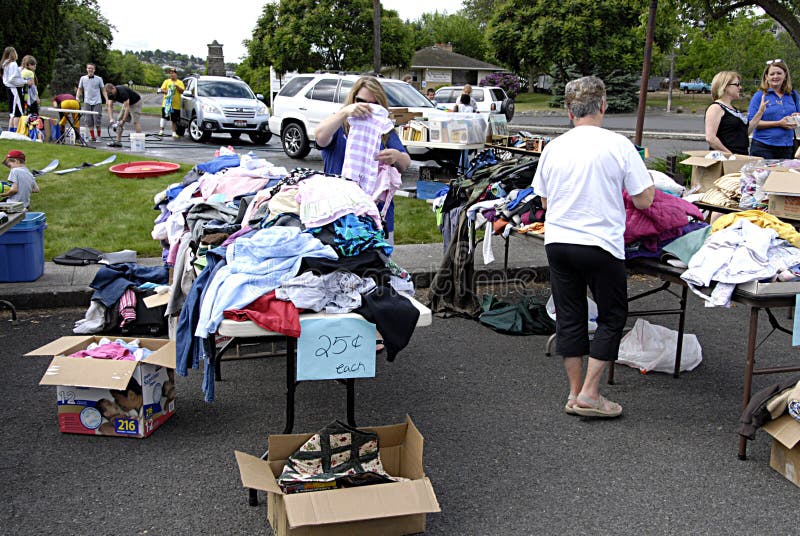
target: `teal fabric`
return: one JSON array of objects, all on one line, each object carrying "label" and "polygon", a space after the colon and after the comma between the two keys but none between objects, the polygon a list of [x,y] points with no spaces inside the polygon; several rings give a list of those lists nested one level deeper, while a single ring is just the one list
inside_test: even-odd
[{"label": "teal fabric", "polygon": [[691,258],[702,246],[709,235],[712,227],[708,226],[686,234],[676,239],[662,248],[665,256],[669,255],[677,258],[688,265]]}]

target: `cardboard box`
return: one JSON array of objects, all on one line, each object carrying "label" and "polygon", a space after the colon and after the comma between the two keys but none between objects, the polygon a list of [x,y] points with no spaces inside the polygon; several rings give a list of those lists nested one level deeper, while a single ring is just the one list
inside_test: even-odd
[{"label": "cardboard box", "polygon": [[800,447],[798,443],[800,439],[800,423],[788,414],[785,414],[763,426],[763,430],[773,437],[770,460],[770,466],[800,488]]},{"label": "cardboard box", "polygon": [[421,118],[424,115],[420,112],[409,112],[408,108],[400,107],[391,107],[389,110],[389,119],[393,121],[396,126],[402,125],[406,124],[413,119]]},{"label": "cardboard box", "polygon": [[[25,355],[54,355],[39,385],[56,385],[58,421],[60,432],[140,438],[148,437],[175,413],[174,369],[175,365],[175,342],[170,340],[139,338],[140,346],[154,351],[143,361],[114,360],[66,357],[71,354],[87,348],[90,343],[99,341],[102,337],[85,335],[62,337]],[[117,337],[127,343],[135,338]]]},{"label": "cardboard box", "polygon": [[787,171],[779,171],[773,170],[767,178],[762,189],[769,194],[768,212],[780,218],[800,219],[800,174]]},{"label": "cardboard box", "polygon": [[777,282],[767,282],[752,281],[744,283],[737,284],[737,289],[749,293],[759,295],[775,295],[800,294],[800,281]]},{"label": "cardboard box", "polygon": [[405,423],[365,429],[379,434],[380,456],[385,469],[390,475],[406,477],[410,480],[385,484],[284,495],[277,482],[287,459],[314,434],[274,435],[269,437],[269,451],[267,460],[235,451],[242,482],[245,487],[266,491],[268,495],[268,518],[275,536],[348,536],[358,534],[403,535],[424,532],[427,513],[439,512],[440,508],[431,484],[423,469],[423,438],[408,416]]},{"label": "cardboard box", "polygon": [[713,182],[720,177],[727,174],[739,172],[747,162],[758,159],[758,157],[753,157],[746,155],[733,155],[730,153],[722,153],[728,158],[734,156],[734,160],[725,160],[723,161],[704,158],[711,151],[705,150],[688,150],[683,152],[690,157],[679,163],[692,166],[691,187],[700,186],[699,192],[704,192],[708,190],[713,186]]}]

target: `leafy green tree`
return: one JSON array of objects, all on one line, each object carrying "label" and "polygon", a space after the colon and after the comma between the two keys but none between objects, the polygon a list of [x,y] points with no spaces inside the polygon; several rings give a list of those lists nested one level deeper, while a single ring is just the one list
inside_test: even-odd
[{"label": "leafy green tree", "polygon": [[444,14],[437,11],[433,13],[425,13],[416,21],[412,24],[415,29],[414,44],[415,51],[439,43],[451,43],[453,51],[477,59],[486,60],[488,55],[488,44],[485,38],[485,34],[479,20],[460,14]]},{"label": "leafy green tree", "polygon": [[[297,70],[304,72],[321,69],[334,70],[368,70],[372,64],[372,45],[373,27],[372,12],[373,2],[369,0],[282,0],[278,3],[266,4],[253,33],[253,38],[247,41],[248,51],[248,68],[256,69],[273,65],[278,72]],[[410,33],[403,29],[396,12],[391,10],[382,10],[381,27],[381,53],[385,63],[392,62],[399,66],[409,65],[412,54]]]},{"label": "leafy green tree", "polygon": [[98,75],[106,79],[108,75],[106,64],[106,54],[112,40],[111,29],[113,28],[100,12],[96,0],[60,0],[58,43],[56,58],[54,62],[54,74],[51,86],[53,93],[68,92],[74,91],[79,79],[85,72],[85,64],[90,62],[96,64]]},{"label": "leafy green tree", "polygon": [[[0,47],[12,46],[16,49],[20,60],[26,55],[33,55],[37,61],[37,75],[39,91],[44,92],[49,84],[53,77],[53,67],[61,32],[62,24],[59,14],[59,0],[16,0],[0,2]],[[2,100],[6,97],[7,92],[3,91]]]},{"label": "leafy green tree", "polygon": [[[743,10],[733,15],[730,19],[688,29],[682,41],[679,53],[676,57],[676,73],[686,79],[699,77],[709,82],[717,72],[724,70],[738,71],[745,81],[760,79],[765,65],[765,58],[786,57],[775,54],[779,41],[771,30],[774,23],[769,17],[756,14],[748,10]],[[731,54],[730,50],[738,50],[744,52],[739,54]]]},{"label": "leafy green tree", "polygon": [[709,24],[720,19],[727,19],[744,8],[760,8],[769,16],[777,22],[787,31],[797,48],[800,48],[800,0],[743,0],[732,2],[721,0],[682,0],[685,13],[690,20],[705,21]]}]

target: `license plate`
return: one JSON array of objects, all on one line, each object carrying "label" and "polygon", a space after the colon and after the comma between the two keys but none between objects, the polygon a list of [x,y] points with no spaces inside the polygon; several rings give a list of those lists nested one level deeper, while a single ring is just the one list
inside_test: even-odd
[{"label": "license plate", "polygon": [[243,120],[236,120],[235,119],[234,124],[236,127],[246,127],[247,125],[247,121]]}]

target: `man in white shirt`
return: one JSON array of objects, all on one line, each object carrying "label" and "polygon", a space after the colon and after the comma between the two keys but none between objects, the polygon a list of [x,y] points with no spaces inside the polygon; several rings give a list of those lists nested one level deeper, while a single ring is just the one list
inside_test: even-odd
[{"label": "man in white shirt", "polygon": [[[599,395],[599,382],[608,362],[617,359],[620,340],[627,316],[627,278],[624,262],[624,234],[626,218],[622,190],[628,190],[637,209],[649,208],[654,198],[654,186],[639,153],[627,138],[601,127],[606,107],[605,85],[598,77],[589,76],[568,82],[565,91],[565,104],[574,128],[551,142],[544,148],[533,182],[534,192],[540,196],[546,209],[545,240],[553,296],[556,308],[557,353],[563,357],[570,389],[565,412],[584,416],[616,417],[622,414],[622,406]],[[597,329],[591,342],[588,334],[587,285],[598,305]],[[583,357],[589,355],[585,378],[583,371]]]},{"label": "man in white shirt", "polygon": [[97,115],[86,114],[84,121],[89,131],[90,137],[93,142],[101,137],[102,104],[104,100],[109,100],[104,86],[104,82],[100,76],[95,75],[95,65],[91,63],[86,65],[87,75],[82,76],[79,81],[76,95],[77,101],[82,102],[81,109],[97,112]]}]

